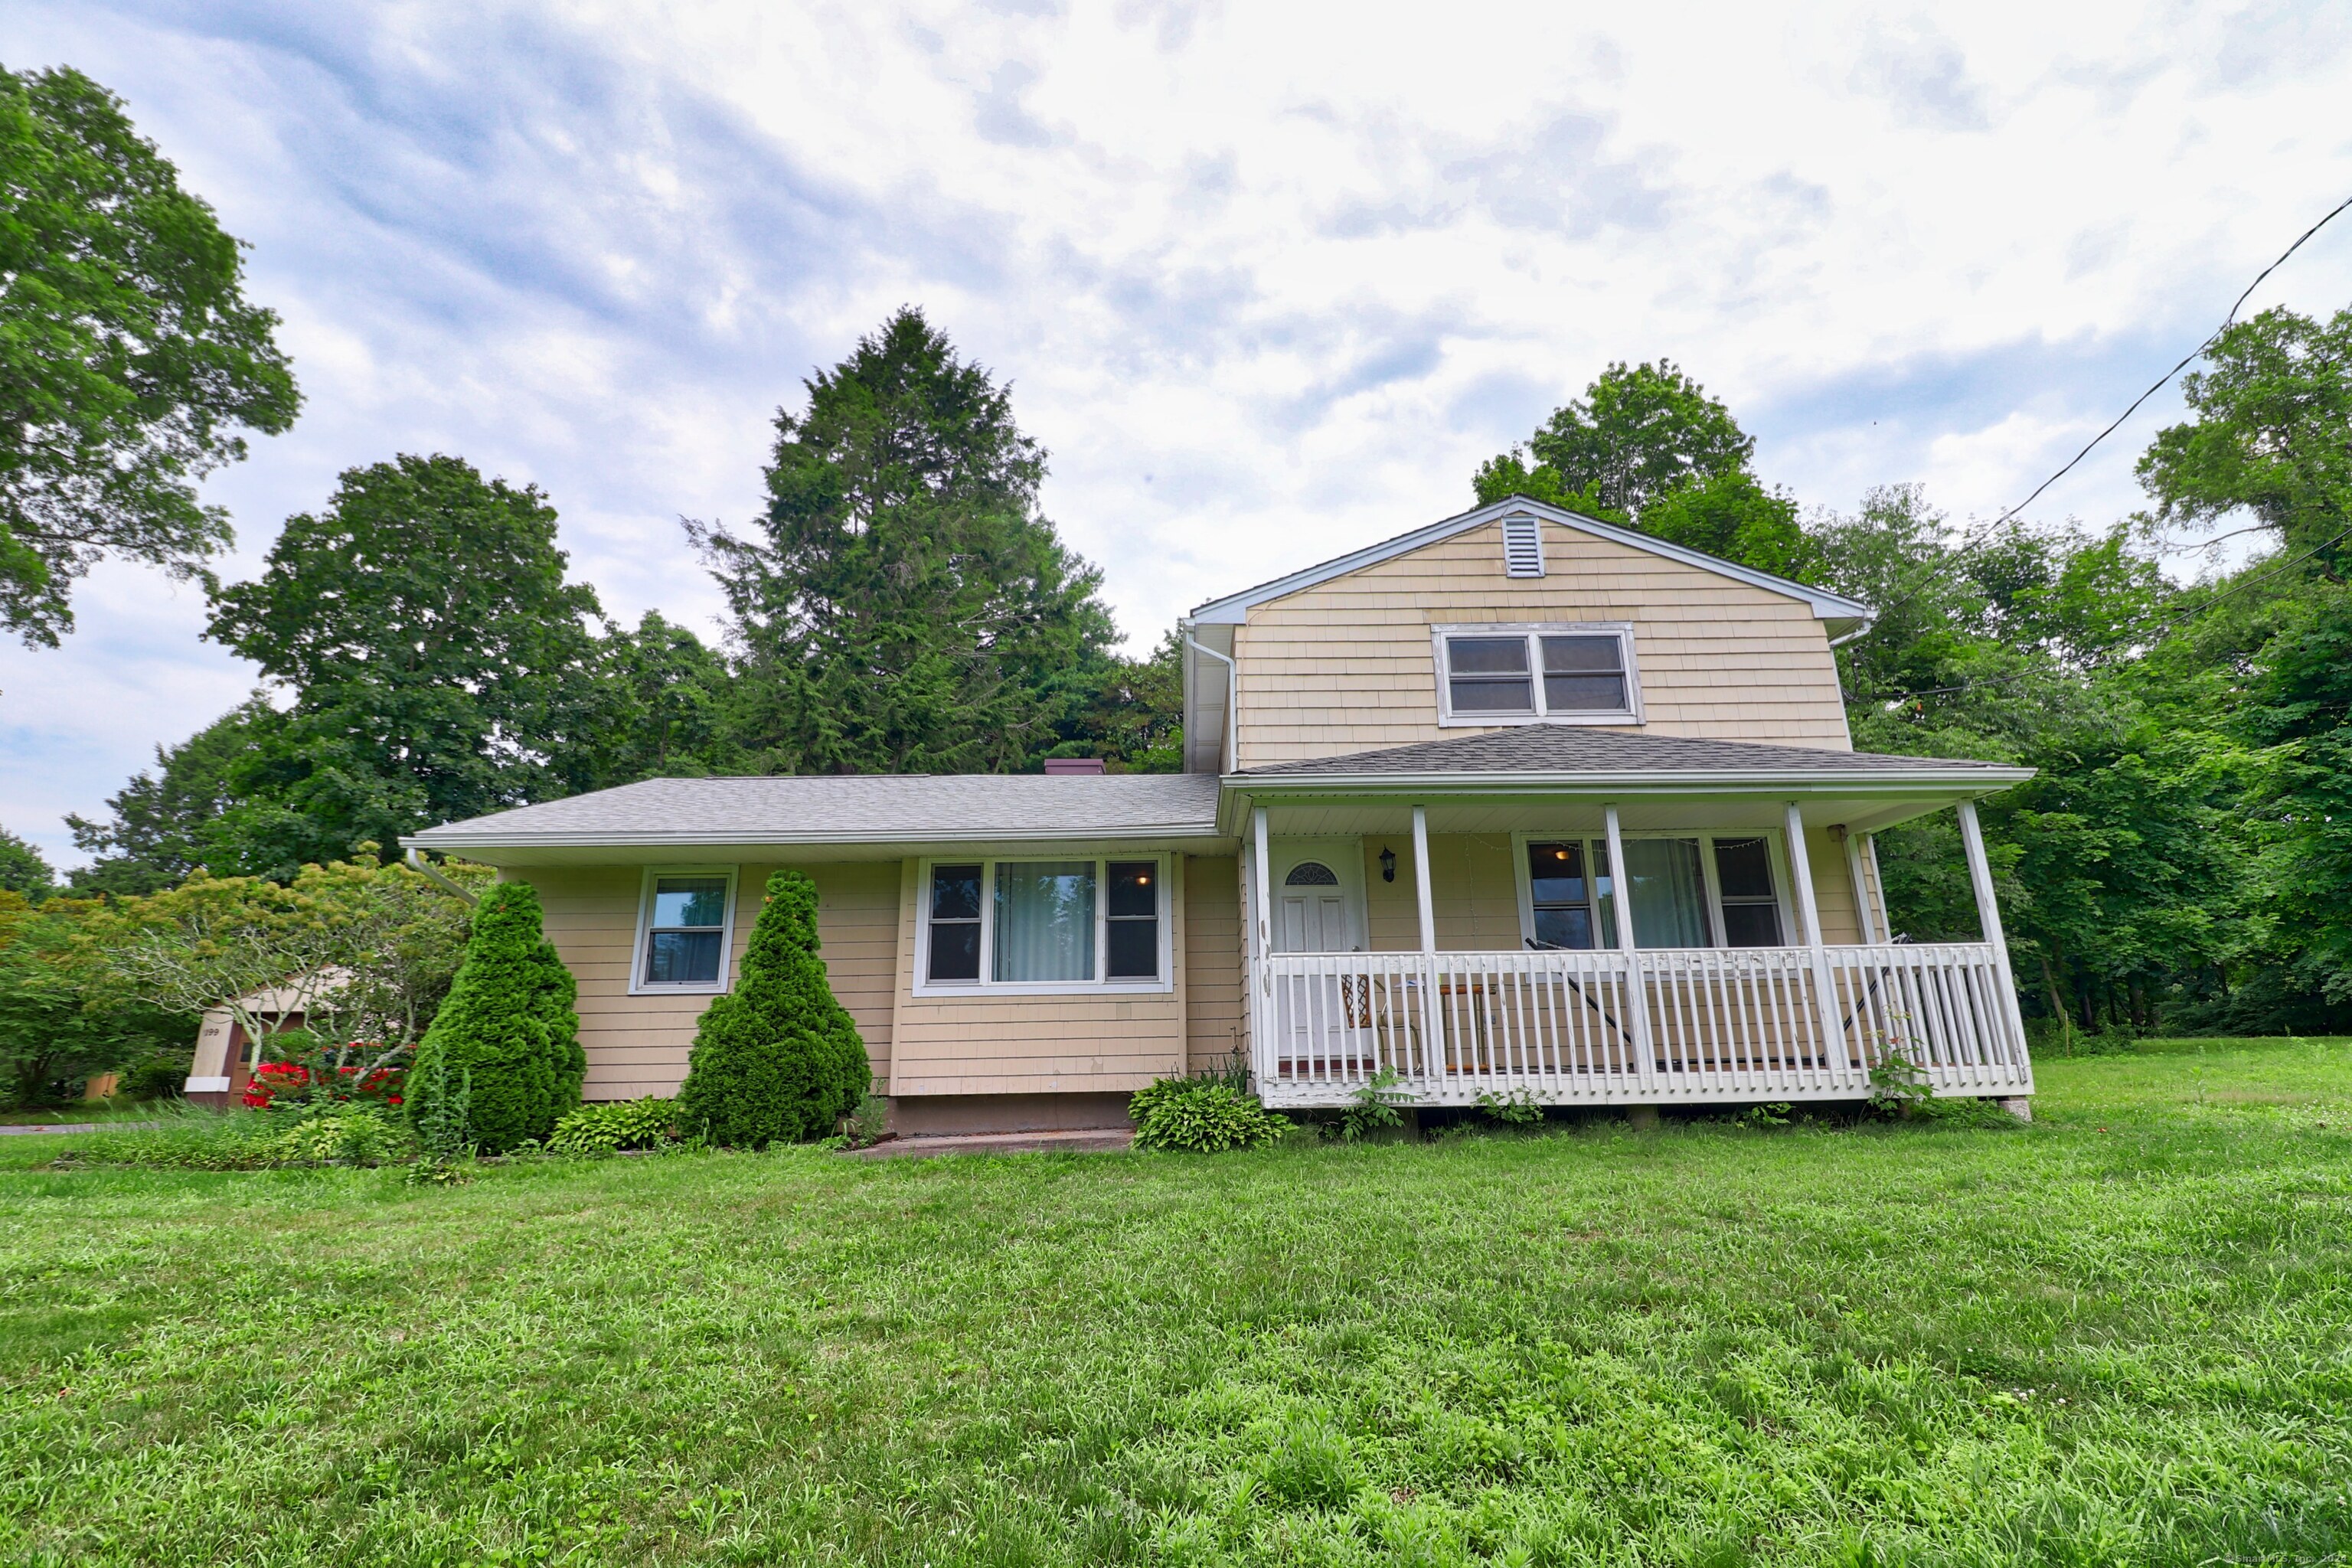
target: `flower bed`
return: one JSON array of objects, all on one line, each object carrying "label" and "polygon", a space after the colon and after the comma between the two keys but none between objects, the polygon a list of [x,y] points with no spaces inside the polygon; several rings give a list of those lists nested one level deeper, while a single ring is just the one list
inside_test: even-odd
[{"label": "flower bed", "polygon": [[[335,1101],[369,1101],[394,1107],[403,1104],[405,1068],[385,1067],[364,1070],[354,1064],[333,1070],[333,1086],[326,1097]],[[312,1081],[312,1068],[299,1062],[264,1062],[243,1093],[243,1103],[252,1109],[268,1108],[278,1097],[308,1098]]]}]

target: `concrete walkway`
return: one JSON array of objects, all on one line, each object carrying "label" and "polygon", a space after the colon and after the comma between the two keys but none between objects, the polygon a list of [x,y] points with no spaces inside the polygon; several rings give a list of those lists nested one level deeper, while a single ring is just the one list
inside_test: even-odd
[{"label": "concrete walkway", "polygon": [[110,1121],[106,1122],[68,1122],[37,1124],[0,1124],[0,1135],[75,1134],[107,1131],[131,1130],[156,1127],[162,1123],[143,1121]]},{"label": "concrete walkway", "polygon": [[917,1158],[955,1154],[1003,1153],[1043,1152],[1115,1152],[1129,1149],[1134,1136],[1131,1129],[1033,1131],[1013,1133],[899,1137],[863,1150],[847,1152],[846,1157],[864,1159]]}]

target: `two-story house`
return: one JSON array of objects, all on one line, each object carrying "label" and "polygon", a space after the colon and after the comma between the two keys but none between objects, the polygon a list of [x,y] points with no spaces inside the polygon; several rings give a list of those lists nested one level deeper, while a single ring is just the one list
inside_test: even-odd
[{"label": "two-story house", "polygon": [[[1860,1098],[1890,1054],[1917,1064],[1939,1095],[2030,1095],[2032,1074],[1973,802],[2031,776],[2021,768],[1853,751],[1831,648],[1871,622],[1864,605],[1540,504],[1517,499],[1472,511],[1198,607],[1185,624],[1183,773],[661,779],[429,829],[406,845],[487,862],[541,889],[552,940],[576,976],[592,1100],[675,1091],[702,1006],[729,986],[769,871],[793,865],[815,879],[825,961],[907,1132],[1115,1125],[1132,1090],[1241,1051],[1269,1105],[1338,1105],[1387,1068],[1420,1106],[1523,1091],[1546,1103],[1644,1106]],[[1984,931],[1973,943],[1911,944],[1891,931],[1874,868],[1874,832],[1942,809],[1957,811]]]}]

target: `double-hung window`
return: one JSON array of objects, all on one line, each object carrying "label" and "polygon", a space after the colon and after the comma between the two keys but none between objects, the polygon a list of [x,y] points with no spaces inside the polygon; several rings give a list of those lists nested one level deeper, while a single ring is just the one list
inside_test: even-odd
[{"label": "double-hung window", "polygon": [[1442,724],[1486,725],[1518,723],[1628,723],[1639,721],[1639,689],[1633,663],[1632,627],[1626,624],[1438,626],[1433,633]]},{"label": "double-hung window", "polygon": [[945,860],[925,864],[919,989],[926,991],[1008,988],[1045,991],[1167,990],[1171,980],[1166,858],[1102,858]]},{"label": "double-hung window", "polygon": [[[1790,942],[1781,903],[1775,843],[1768,835],[1625,835],[1622,844],[1635,946],[1640,948],[1782,946]],[[1605,839],[1528,837],[1522,845],[1523,919],[1527,939],[1534,947],[1550,949],[1612,948],[1618,945],[1615,902],[1620,891]]]},{"label": "double-hung window", "polygon": [[631,985],[634,992],[718,992],[726,989],[735,878],[733,868],[655,869],[646,874]]}]

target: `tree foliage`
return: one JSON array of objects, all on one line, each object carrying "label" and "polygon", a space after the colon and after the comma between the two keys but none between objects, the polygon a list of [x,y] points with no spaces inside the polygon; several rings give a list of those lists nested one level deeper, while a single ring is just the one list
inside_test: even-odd
[{"label": "tree foliage", "polygon": [[600,613],[593,590],[565,581],[566,555],[555,546],[556,512],[535,488],[485,479],[462,458],[407,456],[345,471],[326,509],[289,519],[257,580],[225,588],[215,598],[206,634],[257,664],[296,698],[266,782],[280,810],[303,817],[316,840],[299,848],[344,853],[362,837],[391,845],[402,832],[570,792],[564,755],[588,723],[594,647],[589,620]]},{"label": "tree foliage", "polygon": [[740,657],[732,728],[752,768],[781,773],[1014,771],[1056,744],[1055,725],[1084,703],[1086,669],[1110,647],[1114,627],[1096,595],[1100,574],[1069,552],[1036,507],[1045,456],[1013,421],[1009,391],[966,360],[915,309],[901,310],[837,366],[807,381],[807,409],[778,413],[766,510],[755,536],[740,537],[715,525],[688,525],[727,597]]},{"label": "tree foliage", "polygon": [[421,1131],[445,1113],[450,1096],[465,1095],[465,1142],[486,1153],[501,1153],[549,1136],[563,1115],[579,1104],[586,1058],[579,1041],[575,981],[541,930],[541,910],[535,888],[515,881],[488,889],[475,912],[462,965],[416,1053],[406,1104]]},{"label": "tree foliage", "polygon": [[1755,445],[1724,405],[1668,360],[1632,367],[1613,363],[1576,399],[1558,409],[1526,444],[1486,462],[1474,476],[1474,490],[1481,505],[1520,495],[1605,521],[1634,526],[1678,543],[1784,575],[1804,572],[1811,556],[1793,499],[1763,487],[1749,468]]},{"label": "tree foliage", "polygon": [[820,956],[816,886],[804,873],[784,869],[772,875],[734,987],[711,1001],[699,1023],[678,1101],[685,1125],[722,1144],[758,1148],[778,1141],[803,1141],[827,1136],[871,1088],[871,1066],[855,1023],[835,996]]},{"label": "tree foliage", "polygon": [[0,624],[33,644],[54,644],[71,626],[70,583],[107,555],[155,564],[180,577],[195,577],[232,537],[226,511],[199,502],[195,481],[246,454],[242,429],[274,434],[290,426],[299,404],[294,380],[274,337],[277,316],[245,300],[239,243],[221,230],[209,205],[180,187],[173,166],[131,127],[120,99],[72,68],[17,74],[0,68]]},{"label": "tree foliage", "polygon": [[15,891],[0,890],[0,1104],[28,1106],[55,1102],[77,1093],[77,1084],[90,1075],[130,1068],[154,1058],[175,1058],[184,1064],[192,1048],[197,1026],[194,1016],[145,1004],[93,982],[83,958],[82,928],[106,910],[100,901],[52,896],[37,907]]},{"label": "tree foliage", "polygon": [[2183,395],[2194,417],[2160,432],[2139,462],[2138,474],[2157,506],[2156,521],[2200,528],[2243,510],[2288,553],[2316,552],[2332,565],[2347,552],[2343,534],[2352,524],[2352,308],[2324,323],[2278,307],[2227,329],[2206,353],[2201,367],[2183,378]]},{"label": "tree foliage", "polygon": [[36,846],[0,827],[0,891],[12,892],[32,903],[38,903],[54,890],[56,880],[54,871]]}]

